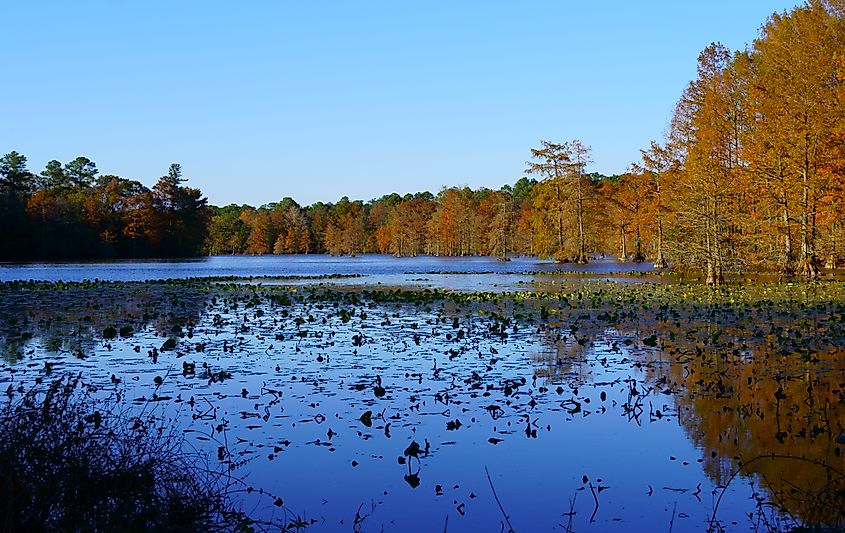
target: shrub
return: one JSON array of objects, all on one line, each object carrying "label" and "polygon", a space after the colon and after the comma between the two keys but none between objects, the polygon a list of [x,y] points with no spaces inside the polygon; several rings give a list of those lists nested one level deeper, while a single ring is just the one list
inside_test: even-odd
[{"label": "shrub", "polygon": [[146,530],[197,531],[250,529],[250,521],[230,503],[225,474],[207,467],[199,453],[185,452],[183,439],[165,424],[163,419],[139,409],[140,415],[123,408],[118,394],[112,393],[105,398],[96,396],[97,389],[83,383],[79,377],[62,377],[43,387],[36,387],[18,396],[8,392],[9,400],[0,410],[0,526],[5,531],[69,530],[128,531]]}]

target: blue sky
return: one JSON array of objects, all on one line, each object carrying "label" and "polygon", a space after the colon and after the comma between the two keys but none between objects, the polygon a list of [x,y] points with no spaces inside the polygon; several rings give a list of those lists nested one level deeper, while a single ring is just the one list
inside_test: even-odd
[{"label": "blue sky", "polygon": [[736,49],[750,43],[769,14],[793,7],[795,1],[502,1],[303,1],[295,2],[58,2],[20,1],[4,3],[0,55],[4,75],[0,85],[0,153],[16,150],[28,156],[31,170],[40,171],[50,158],[65,162],[83,154],[95,161],[102,173],[113,173],[152,185],[172,162],[180,162],[190,185],[201,188],[212,204],[247,203],[258,205],[291,196],[303,204],[348,197],[365,200],[392,192],[438,191],[443,184],[496,187],[520,178],[531,149],[542,139],[561,141],[576,138],[593,147],[593,170],[608,174],[624,171],[651,139],[662,138],[677,98],[694,75],[697,53],[714,40]]}]

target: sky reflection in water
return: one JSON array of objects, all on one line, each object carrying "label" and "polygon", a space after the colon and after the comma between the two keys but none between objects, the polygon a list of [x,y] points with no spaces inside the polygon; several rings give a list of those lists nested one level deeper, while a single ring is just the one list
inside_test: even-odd
[{"label": "sky reflection in water", "polygon": [[[771,351],[803,320],[813,319],[820,329],[836,319],[832,303],[784,310],[777,306],[722,309],[703,322],[696,303],[661,308],[668,289],[644,284],[628,304],[608,305],[623,294],[618,285],[586,281],[565,285],[566,300],[499,300],[476,302],[377,302],[353,290],[310,295],[306,287],[296,287],[291,305],[283,305],[287,289],[208,286],[204,284],[103,286],[67,290],[5,289],[0,338],[6,362],[0,375],[4,383],[30,384],[50,366],[53,374],[72,370],[109,389],[114,374],[127,388],[127,399],[166,397],[157,406],[177,418],[190,442],[216,456],[221,434],[212,429],[223,422],[231,460],[252,484],[283,497],[286,511],[319,521],[310,530],[351,529],[356,512],[367,515],[362,530],[442,530],[448,517],[448,531],[499,531],[503,520],[485,475],[485,466],[516,531],[664,530],[673,518],[676,530],[706,529],[720,486],[737,464],[733,457],[775,453],[805,455],[841,467],[841,455],[834,441],[842,427],[845,390],[839,334],[803,342],[813,350],[807,361]],[[805,490],[825,474],[800,465],[760,462],[752,476],[735,479],[719,507],[718,519],[731,530],[747,530],[756,520],[752,486],[782,498],[783,479]],[[132,336],[105,341],[101,334],[107,325],[132,325]],[[404,465],[398,460],[412,441],[424,451]],[[253,511],[263,517],[283,512],[264,500]],[[794,514],[809,513],[797,502],[781,501]],[[176,351],[159,351],[167,337],[177,338]],[[220,383],[209,378],[222,370],[232,375]],[[360,421],[366,411],[372,411],[371,427]],[[156,392],[154,376],[165,378]],[[771,358],[779,357],[776,373]]]}]

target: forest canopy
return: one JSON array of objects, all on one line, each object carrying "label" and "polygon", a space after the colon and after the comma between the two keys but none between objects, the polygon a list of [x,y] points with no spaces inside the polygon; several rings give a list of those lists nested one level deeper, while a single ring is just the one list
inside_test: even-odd
[{"label": "forest canopy", "polygon": [[44,170],[38,174],[28,171],[26,157],[13,150],[0,158],[0,214],[5,230],[0,237],[0,259],[11,260],[85,259],[91,258],[191,256],[201,254],[208,230],[209,210],[200,190],[184,186],[180,164],[174,163],[151,189],[136,181],[112,175],[100,175],[94,161],[82,156],[64,164],[56,160],[49,161]]}]

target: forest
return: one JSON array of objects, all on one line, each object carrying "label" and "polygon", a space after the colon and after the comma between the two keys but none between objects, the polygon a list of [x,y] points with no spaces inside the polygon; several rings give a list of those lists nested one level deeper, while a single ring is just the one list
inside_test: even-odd
[{"label": "forest", "polygon": [[723,284],[727,272],[762,270],[813,278],[824,268],[838,268],[845,259],[845,105],[845,1],[811,0],[806,4],[768,18],[755,41],[739,52],[714,42],[699,54],[697,74],[676,103],[666,138],[651,142],[624,174],[609,176],[588,172],[592,149],[577,139],[563,142],[542,141],[528,151],[525,176],[497,190],[447,187],[438,192],[385,196],[365,202],[344,197],[336,202],[301,206],[291,198],[257,207],[243,205],[209,206],[200,190],[185,186],[179,165],[174,163],[150,190],[137,181],[110,175],[99,176],[94,162],[83,156],[65,164],[51,160],[39,174],[28,171],[26,157],[13,151],[0,158],[0,216],[5,230],[0,238],[0,258],[7,260],[186,256],[202,254],[383,253],[405,256],[428,254],[445,256],[530,254],[562,261],[586,262],[593,254],[606,253],[627,260],[704,272],[708,284]]},{"label": "forest", "polygon": [[0,158],[0,217],[4,230],[0,238],[0,260],[38,260],[195,256],[202,253],[208,230],[209,210],[200,190],[184,186],[180,165],[175,162],[151,189],[136,181],[112,175],[100,175],[94,162],[82,155],[65,164],[52,159],[40,174],[29,172],[25,155],[13,151]]}]

